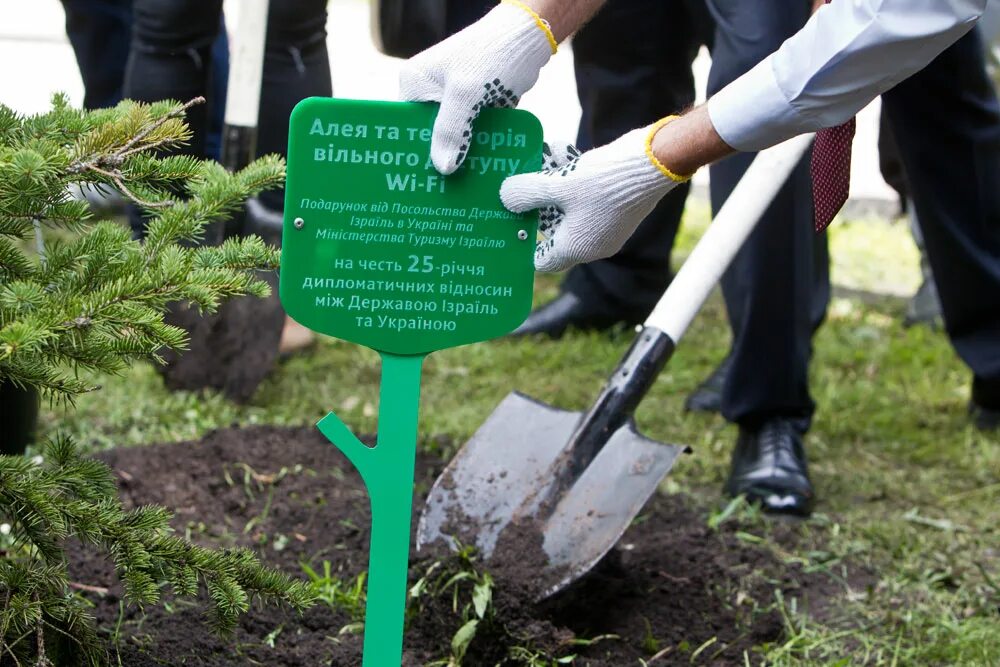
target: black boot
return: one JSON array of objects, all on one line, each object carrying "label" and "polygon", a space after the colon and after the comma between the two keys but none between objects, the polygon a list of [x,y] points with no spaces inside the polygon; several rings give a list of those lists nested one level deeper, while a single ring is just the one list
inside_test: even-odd
[{"label": "black boot", "polygon": [[587,330],[607,330],[618,324],[634,325],[642,322],[648,313],[628,311],[598,302],[594,299],[584,299],[571,292],[563,292],[554,300],[532,312],[521,326],[513,332],[511,336],[521,336],[541,334],[553,338],[560,338],[568,329]]},{"label": "black boot", "polygon": [[717,413],[721,412],[722,395],[732,364],[732,355],[727,356],[685,401],[685,410],[695,412],[708,412]]},{"label": "black boot", "polygon": [[970,413],[976,427],[983,431],[1000,429],[1000,381],[988,381],[977,377],[973,379],[972,392],[972,398],[970,404]]},{"label": "black boot", "polygon": [[37,391],[33,389],[21,389],[6,381],[0,381],[0,405],[3,409],[3,427],[0,433],[0,454],[7,455],[17,455],[24,454],[27,445],[33,441],[36,427],[39,408],[39,397]]},{"label": "black boot", "polygon": [[923,282],[908,303],[904,320],[904,328],[919,325],[926,325],[933,329],[940,329],[942,320],[942,311],[937,289],[932,276],[926,276]]},{"label": "black boot", "polygon": [[814,493],[809,477],[801,433],[795,420],[778,417],[767,421],[755,428],[741,427],[740,432],[733,455],[731,472],[724,490],[731,496],[745,495],[749,501],[760,504],[766,513],[802,517],[808,517],[813,509]]}]

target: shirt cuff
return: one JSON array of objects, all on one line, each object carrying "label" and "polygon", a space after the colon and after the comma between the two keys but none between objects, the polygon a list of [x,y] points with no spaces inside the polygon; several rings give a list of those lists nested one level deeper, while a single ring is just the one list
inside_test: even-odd
[{"label": "shirt cuff", "polygon": [[803,118],[792,106],[778,85],[772,66],[772,55],[711,97],[707,103],[709,116],[718,134],[730,146],[738,151],[755,152],[767,148],[808,130]]}]

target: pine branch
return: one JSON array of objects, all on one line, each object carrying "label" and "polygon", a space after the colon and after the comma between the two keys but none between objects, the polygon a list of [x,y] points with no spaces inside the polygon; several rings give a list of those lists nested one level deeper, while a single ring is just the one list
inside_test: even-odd
[{"label": "pine branch", "polygon": [[169,120],[177,118],[183,118],[191,107],[206,102],[204,97],[199,96],[190,100],[161,118],[151,125],[138,133],[136,136],[129,140],[119,153],[122,159],[127,156],[142,151],[147,151],[155,149],[163,145],[162,142],[155,142],[144,145],[139,145],[143,140],[153,132],[160,128]]},{"label": "pine branch", "polygon": [[[80,369],[117,373],[139,358],[156,359],[161,348],[180,349],[187,343],[181,331],[165,325],[160,314],[170,301],[191,301],[204,311],[214,311],[222,300],[246,294],[263,296],[269,293],[267,285],[251,274],[256,269],[277,269],[278,252],[256,239],[229,240],[220,248],[179,247],[175,241],[196,239],[209,221],[226,215],[245,197],[281,178],[284,165],[272,156],[235,175],[207,163],[197,164],[190,159],[166,158],[170,173],[198,173],[188,187],[192,198],[168,208],[151,220],[145,244],[132,241],[127,232],[117,225],[102,222],[71,243],[50,243],[46,265],[35,268],[19,248],[0,238],[0,270],[7,269],[8,287],[0,283],[0,365],[7,361],[8,375],[46,391],[65,394],[92,390],[75,375]],[[155,159],[145,155],[137,165],[149,181],[162,177]]]},{"label": "pine branch", "polygon": [[170,120],[183,118],[188,110],[194,106],[205,102],[205,97],[198,96],[175,108],[146,126],[132,137],[119,149],[109,155],[104,154],[93,156],[88,160],[78,160],[69,166],[67,173],[71,175],[80,174],[92,169],[96,166],[114,169],[120,166],[127,156],[140,152],[146,152],[169,145],[174,139],[169,137],[152,142],[142,143],[148,136],[165,125]]},{"label": "pine branch", "polygon": [[173,205],[173,201],[151,202],[144,200],[130,190],[125,184],[123,175],[117,171],[108,171],[96,166],[90,166],[89,169],[110,179],[114,182],[120,192],[131,201],[145,208],[165,208]]},{"label": "pine branch", "polygon": [[120,169],[127,158],[140,153],[146,153],[177,144],[178,137],[169,135],[152,141],[145,140],[162,128],[170,121],[182,118],[191,107],[205,102],[205,97],[196,97],[181,105],[177,106],[164,115],[147,124],[117,149],[109,153],[101,153],[75,161],[66,168],[66,175],[86,175],[89,171],[103,176],[111,181],[123,195],[134,203],[146,209],[168,208],[175,203],[171,200],[154,202],[146,200],[135,193],[126,184],[126,176]]}]

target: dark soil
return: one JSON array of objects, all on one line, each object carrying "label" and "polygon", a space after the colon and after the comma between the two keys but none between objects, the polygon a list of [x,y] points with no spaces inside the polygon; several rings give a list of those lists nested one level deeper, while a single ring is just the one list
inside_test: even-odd
[{"label": "dark soil", "polygon": [[[494,590],[495,616],[481,624],[463,665],[490,667],[503,661],[512,644],[558,656],[578,654],[577,666],[633,666],[662,648],[673,647],[652,665],[690,664],[693,651],[714,638],[695,660],[696,664],[743,665],[743,652],[783,637],[781,617],[773,607],[776,589],[799,600],[800,608],[821,605],[838,594],[838,585],[822,575],[804,574],[798,566],[782,564],[768,551],[739,539],[728,523],[715,532],[706,527],[706,517],[678,496],[656,497],[614,551],[578,584],[543,604],[531,603],[530,582],[498,580]],[[218,430],[200,441],[112,451],[102,456],[117,472],[125,504],[161,503],[174,509],[176,529],[203,544],[254,546],[265,562],[301,577],[303,561],[319,571],[328,560],[335,574],[349,581],[367,568],[369,508],[363,484],[346,459],[314,429],[263,428]],[[71,575],[76,583],[111,589],[107,595],[90,594],[102,632],[109,637],[117,624],[120,664],[132,667],[159,665],[225,666],[259,664],[277,667],[330,665],[355,667],[361,664],[362,635],[341,630],[356,620],[321,603],[301,615],[274,607],[260,607],[246,615],[231,639],[215,638],[203,624],[204,610],[198,602],[172,601],[168,608],[120,609],[120,587],[103,557],[86,551],[71,555]],[[404,665],[420,665],[449,655],[451,638],[461,624],[448,597],[427,600],[421,613],[413,617],[405,639]],[[443,464],[423,457],[417,463],[416,509]],[[412,558],[411,579],[422,577],[434,558],[422,553]],[[570,646],[570,639],[618,635],[589,646]]]},{"label": "dark soil", "polygon": [[223,304],[216,313],[208,315],[185,303],[172,303],[165,321],[187,331],[190,339],[189,348],[182,354],[167,349],[162,354],[166,363],[157,367],[169,388],[175,390],[218,389],[233,401],[246,402],[275,365],[278,355],[278,346],[285,318],[278,296],[277,277],[273,272],[260,272],[258,277],[270,284],[272,292],[268,298],[244,297],[231,300]]}]

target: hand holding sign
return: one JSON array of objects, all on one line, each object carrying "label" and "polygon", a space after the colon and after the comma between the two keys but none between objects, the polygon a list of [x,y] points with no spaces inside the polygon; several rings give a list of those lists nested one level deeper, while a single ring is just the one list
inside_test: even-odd
[{"label": "hand holding sign", "polygon": [[310,98],[297,105],[291,117],[280,292],[287,314],[313,330],[370,347],[382,353],[382,370],[378,443],[373,449],[362,444],[332,412],[319,423],[320,430],[354,463],[365,481],[371,501],[372,529],[365,632],[364,666],[381,667],[400,664],[402,644],[421,367],[424,356],[432,351],[497,337],[511,331],[526,317],[531,305],[536,216],[512,214],[502,207],[497,193],[505,177],[539,169],[541,160],[541,127],[526,111],[485,109],[470,134],[470,151],[460,170],[443,178],[429,161],[430,141],[437,105]]}]

